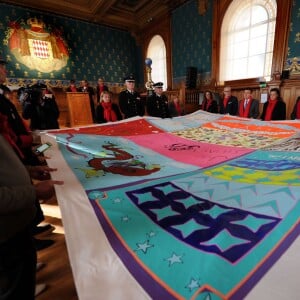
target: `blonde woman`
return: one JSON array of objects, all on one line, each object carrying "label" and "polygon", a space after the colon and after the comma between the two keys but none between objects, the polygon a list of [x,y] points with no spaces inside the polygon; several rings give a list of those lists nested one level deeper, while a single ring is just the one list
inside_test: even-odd
[{"label": "blonde woman", "polygon": [[122,120],[122,117],[119,108],[117,104],[111,102],[111,93],[108,91],[103,91],[100,96],[100,101],[97,106],[96,111],[96,122],[99,123],[103,123],[112,122],[120,120]]}]

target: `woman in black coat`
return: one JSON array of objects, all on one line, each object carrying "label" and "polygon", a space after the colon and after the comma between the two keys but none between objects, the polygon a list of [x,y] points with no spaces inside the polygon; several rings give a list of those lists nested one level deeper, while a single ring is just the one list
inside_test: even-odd
[{"label": "woman in black coat", "polygon": [[204,96],[204,98],[202,104],[202,110],[212,113],[218,113],[218,106],[217,102],[213,99],[213,96],[211,91],[205,91]]},{"label": "woman in black coat", "polygon": [[298,119],[296,120],[300,120],[300,97],[299,95],[294,106],[293,110],[291,114],[291,119],[293,120]]},{"label": "woman in black coat", "polygon": [[112,122],[120,120],[122,120],[122,116],[119,108],[117,104],[111,102],[111,93],[108,91],[103,91],[100,96],[100,101],[97,106],[96,111],[96,122],[99,123],[103,123]]},{"label": "woman in black coat", "polygon": [[263,110],[261,117],[263,121],[285,120],[286,118],[286,106],[285,102],[281,99],[280,94],[280,92],[278,88],[271,88],[270,93],[268,101],[264,103]]}]

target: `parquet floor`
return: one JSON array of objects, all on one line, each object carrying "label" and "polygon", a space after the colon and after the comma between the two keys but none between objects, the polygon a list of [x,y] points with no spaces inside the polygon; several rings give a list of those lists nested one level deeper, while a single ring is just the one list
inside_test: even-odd
[{"label": "parquet floor", "polygon": [[37,272],[37,283],[46,283],[48,288],[35,299],[40,300],[78,300],[78,298],[75,287],[69,260],[65,240],[64,230],[62,222],[60,211],[55,197],[54,197],[41,205],[46,218],[45,222],[50,223],[55,226],[55,230],[51,234],[36,236],[41,239],[51,239],[55,240],[54,245],[38,252],[38,261],[46,263],[46,266]]}]

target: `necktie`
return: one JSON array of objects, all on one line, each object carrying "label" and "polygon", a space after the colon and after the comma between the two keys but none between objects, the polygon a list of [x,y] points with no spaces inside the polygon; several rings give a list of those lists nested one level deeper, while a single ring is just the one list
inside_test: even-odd
[{"label": "necktie", "polygon": [[248,103],[248,99],[245,99],[244,104],[244,110],[246,108]]}]

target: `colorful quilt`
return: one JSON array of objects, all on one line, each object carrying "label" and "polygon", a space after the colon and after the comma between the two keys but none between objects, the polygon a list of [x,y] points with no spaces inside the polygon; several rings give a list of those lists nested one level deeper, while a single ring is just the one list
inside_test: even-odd
[{"label": "colorful quilt", "polygon": [[152,299],[242,299],[289,246],[299,234],[300,198],[300,128],[295,122],[265,122],[204,113],[200,111],[187,116],[165,120],[154,118],[139,118],[118,123],[49,132],[43,139],[54,137],[64,161],[84,190],[102,229],[113,250],[133,277]]}]

